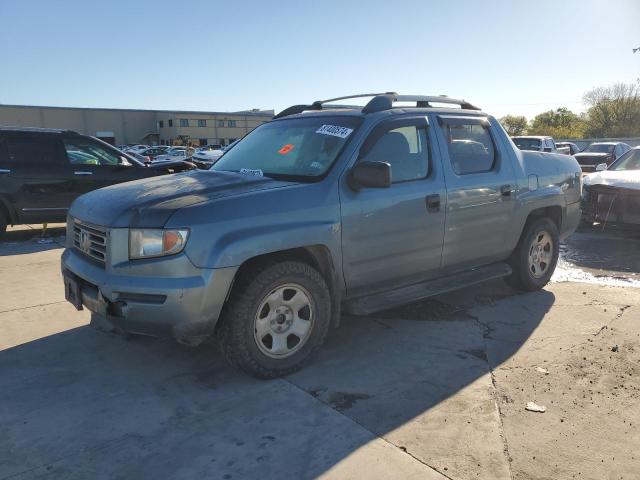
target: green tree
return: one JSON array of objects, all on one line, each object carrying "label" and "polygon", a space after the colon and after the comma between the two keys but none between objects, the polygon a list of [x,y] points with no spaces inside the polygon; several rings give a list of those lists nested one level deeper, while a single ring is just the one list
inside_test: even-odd
[{"label": "green tree", "polygon": [[589,106],[587,113],[587,119],[585,132],[587,136],[599,138],[614,137],[640,136],[640,79],[635,83],[626,84],[620,83],[607,87],[598,87],[586,93],[583,98],[585,103]]},{"label": "green tree", "polygon": [[583,138],[586,126],[584,119],[575,113],[564,107],[555,110],[551,110],[542,113],[533,118],[528,129],[528,134],[533,135],[548,135],[558,139],[563,138]]},{"label": "green tree", "polygon": [[510,136],[514,136],[521,135],[525,134],[527,130],[527,120],[525,116],[506,115],[506,116],[501,118],[500,122]]}]

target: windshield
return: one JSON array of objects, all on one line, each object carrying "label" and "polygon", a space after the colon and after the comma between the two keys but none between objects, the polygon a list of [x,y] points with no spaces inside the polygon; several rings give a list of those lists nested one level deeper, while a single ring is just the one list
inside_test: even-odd
[{"label": "windshield", "polygon": [[634,149],[629,151],[621,157],[608,168],[608,170],[618,171],[631,170],[640,170],[640,149]]},{"label": "windshield", "polygon": [[513,140],[517,147],[521,150],[529,150],[540,151],[540,139],[528,138],[517,138],[516,136]]},{"label": "windshield", "polygon": [[256,175],[291,177],[318,177],[327,172],[360,123],[360,119],[356,117],[341,116],[297,118],[266,123],[257,128],[224,154],[217,163],[212,166],[210,170],[244,172]]},{"label": "windshield", "polygon": [[590,144],[585,151],[585,152],[596,153],[613,153],[615,146],[616,145],[602,144]]}]

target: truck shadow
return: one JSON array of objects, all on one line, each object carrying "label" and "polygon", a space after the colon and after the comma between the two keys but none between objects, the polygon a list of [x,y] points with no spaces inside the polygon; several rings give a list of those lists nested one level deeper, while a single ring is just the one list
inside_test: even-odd
[{"label": "truck shadow", "polygon": [[10,228],[4,233],[0,239],[0,256],[17,255],[27,254],[55,249],[64,248],[66,229],[64,225],[57,224],[44,230],[41,226],[30,226],[22,228]]},{"label": "truck shadow", "polygon": [[[404,458],[406,451],[419,459],[442,425],[423,417],[460,392],[459,412],[474,420],[486,414],[474,402],[489,398],[486,408],[492,409],[490,371],[512,356],[531,335],[556,299],[547,291],[515,296],[508,288],[492,285],[455,293],[368,318],[345,317],[341,328],[332,332],[325,348],[309,367],[285,379],[261,382],[229,368],[211,344],[193,350],[168,341],[139,338],[129,341],[82,326],[0,352],[0,478],[21,474],[20,479],[44,475],[57,478],[278,478],[313,478],[334,468],[380,436],[401,448],[383,453]],[[481,392],[473,395],[465,393],[477,385]]]}]

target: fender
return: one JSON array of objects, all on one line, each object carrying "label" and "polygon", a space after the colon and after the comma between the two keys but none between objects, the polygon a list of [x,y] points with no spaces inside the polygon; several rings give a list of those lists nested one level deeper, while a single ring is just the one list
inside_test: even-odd
[{"label": "fender", "polygon": [[217,238],[206,252],[186,252],[196,267],[205,268],[216,268],[237,267],[254,257],[280,251],[317,245],[325,246],[329,251],[334,265],[341,265],[341,246],[340,242],[341,232],[339,223],[319,221],[315,222],[301,222],[283,223],[238,229],[226,233]]}]

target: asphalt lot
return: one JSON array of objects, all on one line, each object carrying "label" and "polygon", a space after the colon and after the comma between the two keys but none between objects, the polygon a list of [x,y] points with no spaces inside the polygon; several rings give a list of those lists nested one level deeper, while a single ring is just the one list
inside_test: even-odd
[{"label": "asphalt lot", "polygon": [[[126,339],[89,328],[89,313],[76,311],[64,301],[59,266],[63,228],[50,228],[48,243],[38,243],[39,229],[11,228],[0,248],[0,415],[0,478],[209,478],[232,479],[256,478],[549,479],[580,478],[600,479],[639,478],[640,461],[640,234],[590,229],[576,233],[562,248],[563,259],[554,283],[538,293],[518,295],[499,280],[370,317],[345,317],[341,328],[332,332],[321,354],[310,367],[285,379],[257,381],[228,367],[212,344],[192,349],[171,342],[137,337]],[[530,400],[547,408],[544,414],[524,410]]]}]

